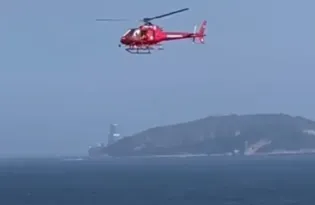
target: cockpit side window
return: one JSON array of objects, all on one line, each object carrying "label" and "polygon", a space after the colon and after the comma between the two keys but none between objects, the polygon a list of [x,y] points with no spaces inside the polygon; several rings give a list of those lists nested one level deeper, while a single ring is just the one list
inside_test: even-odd
[{"label": "cockpit side window", "polygon": [[141,30],[140,29],[136,29],[133,35],[135,37],[140,37],[141,33]]}]

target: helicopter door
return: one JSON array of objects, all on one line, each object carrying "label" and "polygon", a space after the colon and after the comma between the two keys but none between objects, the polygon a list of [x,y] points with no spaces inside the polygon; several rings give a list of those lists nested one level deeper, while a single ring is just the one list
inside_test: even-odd
[{"label": "helicopter door", "polygon": [[147,38],[149,41],[153,41],[155,38],[154,39],[155,35],[154,37],[154,31],[150,29],[148,29],[146,34]]}]

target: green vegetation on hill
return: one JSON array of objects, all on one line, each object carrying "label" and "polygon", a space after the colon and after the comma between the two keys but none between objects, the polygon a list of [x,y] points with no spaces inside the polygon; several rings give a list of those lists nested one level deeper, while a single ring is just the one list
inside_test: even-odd
[{"label": "green vegetation on hill", "polygon": [[315,122],[301,117],[294,117],[283,114],[258,114],[254,115],[238,115],[212,116],[189,122],[152,128],[125,138],[106,148],[107,154],[114,156],[154,155],[163,154],[216,154],[231,153],[237,151],[241,153],[262,152],[268,152],[278,150],[288,150],[315,149]]}]

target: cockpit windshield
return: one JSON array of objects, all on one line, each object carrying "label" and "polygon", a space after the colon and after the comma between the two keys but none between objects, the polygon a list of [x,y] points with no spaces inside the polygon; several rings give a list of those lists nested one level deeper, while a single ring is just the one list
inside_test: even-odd
[{"label": "cockpit windshield", "polygon": [[123,36],[133,36],[137,30],[136,28],[131,28],[133,29],[129,29]]},{"label": "cockpit windshield", "polygon": [[141,32],[139,28],[131,28],[133,29],[129,29],[123,36],[128,37],[126,36],[131,37],[131,36],[135,37],[139,36]]},{"label": "cockpit windshield", "polygon": [[134,29],[129,29],[129,30],[125,32],[123,36],[127,36],[131,34],[130,33],[134,32],[132,30]]}]

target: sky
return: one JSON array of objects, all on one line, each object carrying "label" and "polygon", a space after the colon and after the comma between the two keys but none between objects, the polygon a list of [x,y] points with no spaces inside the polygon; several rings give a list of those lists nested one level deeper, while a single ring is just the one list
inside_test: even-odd
[{"label": "sky", "polygon": [[[127,136],[154,126],[188,121],[212,115],[230,114],[283,113],[315,119],[315,80],[315,36],[314,11],[315,1],[311,0],[238,0],[201,0],[197,3],[178,1],[159,1],[154,4],[150,1],[95,0],[91,1],[80,0],[54,1],[28,0],[1,0],[0,6],[0,156],[87,155],[88,146],[107,141],[108,123],[118,123],[120,134]],[[96,18],[130,18],[135,20],[164,13],[189,6],[189,11],[153,22],[170,31],[193,31],[194,26],[201,23],[204,19],[208,20],[206,45],[195,45],[189,40],[164,43],[164,51],[159,51],[151,55],[131,55],[118,46],[120,36],[129,28],[139,26],[137,22],[110,23],[96,22]]]}]

